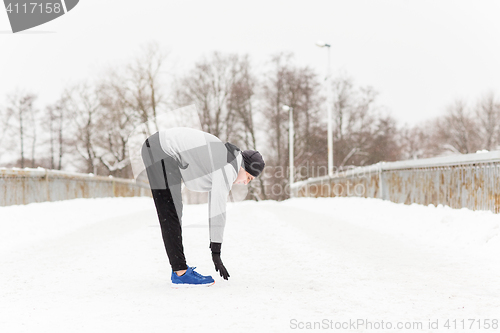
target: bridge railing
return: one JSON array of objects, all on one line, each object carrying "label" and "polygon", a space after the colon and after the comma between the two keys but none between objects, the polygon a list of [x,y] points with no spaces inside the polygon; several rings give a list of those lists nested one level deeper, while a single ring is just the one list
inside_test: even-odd
[{"label": "bridge railing", "polygon": [[149,196],[150,192],[148,184],[132,180],[109,177],[94,176],[90,174],[84,174],[65,172],[40,168],[36,169],[0,168],[0,206],[27,204],[36,202],[55,201],[80,198],[121,197],[144,196]]},{"label": "bridge railing", "polygon": [[474,210],[489,210],[495,213],[500,213],[500,151],[459,155],[406,161],[379,163],[371,166],[354,168],[337,174],[332,177],[312,178],[292,184],[292,195],[302,197],[306,196],[319,197],[352,196],[378,198],[398,203],[410,204],[415,203],[426,205],[444,205],[454,208],[468,208]]}]

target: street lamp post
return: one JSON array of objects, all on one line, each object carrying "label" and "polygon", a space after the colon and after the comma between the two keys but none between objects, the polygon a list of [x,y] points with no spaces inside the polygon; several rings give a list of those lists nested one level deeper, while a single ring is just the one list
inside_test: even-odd
[{"label": "street lamp post", "polygon": [[290,179],[289,183],[290,189],[290,196],[292,196],[292,186],[294,179],[294,135],[293,114],[293,108],[288,106],[289,105],[283,105],[282,108],[285,111],[289,111],[289,168],[290,173],[289,175]]},{"label": "street lamp post", "polygon": [[327,96],[327,120],[328,126],[327,131],[328,139],[327,137],[328,149],[328,174],[331,178],[333,175],[333,146],[332,113],[332,105],[333,101],[331,87],[331,82],[330,59],[330,51],[331,45],[326,43],[322,41],[317,41],[316,45],[320,47],[326,47],[328,51],[327,54],[328,59],[327,60],[327,67],[326,86],[327,92],[326,90]]}]

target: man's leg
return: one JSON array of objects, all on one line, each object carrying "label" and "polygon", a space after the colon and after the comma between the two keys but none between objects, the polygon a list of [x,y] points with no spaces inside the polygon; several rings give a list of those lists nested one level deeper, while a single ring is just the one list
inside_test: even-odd
[{"label": "man's leg", "polygon": [[[152,166],[145,162],[147,173],[161,228],[162,236],[167,254],[173,271],[177,272],[186,270],[187,266],[183,250],[181,222],[182,214],[181,177],[176,161],[165,154],[162,159],[151,155],[153,151],[157,152],[159,150],[151,149],[153,147],[144,147],[143,152],[143,158],[145,161],[149,158],[153,162]],[[154,138],[150,138],[149,146],[160,144]]]},{"label": "man's leg", "polygon": [[182,237],[182,211],[183,207],[181,193],[180,172],[175,161],[175,165],[173,165],[166,160],[162,160],[163,175],[167,181],[167,190],[156,190],[153,195],[157,209],[162,235],[169,260],[173,271],[177,272],[186,270],[187,266],[183,248]]}]

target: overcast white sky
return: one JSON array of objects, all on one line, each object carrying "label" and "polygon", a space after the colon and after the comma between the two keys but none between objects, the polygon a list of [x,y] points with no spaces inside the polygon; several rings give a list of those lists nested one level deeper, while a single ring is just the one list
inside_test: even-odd
[{"label": "overcast white sky", "polygon": [[335,73],[346,72],[360,85],[372,85],[380,94],[380,100],[401,123],[414,124],[442,113],[445,106],[456,98],[461,97],[472,102],[488,91],[500,92],[500,1],[401,1],[360,0],[292,1],[233,1],[89,0],[82,0],[72,11],[60,18],[30,30],[26,33],[11,34],[7,14],[0,9],[0,105],[5,104],[5,95],[20,87],[39,93],[42,104],[57,99],[65,84],[97,76],[109,65],[122,62],[138,54],[140,47],[149,41],[158,41],[163,48],[171,50],[170,61],[181,71],[188,68],[201,56],[215,50],[226,52],[249,53],[256,67],[262,66],[272,54],[281,51],[293,51],[298,64],[311,66],[322,74],[326,67],[326,50],[315,46],[315,41],[321,39],[332,44],[332,67]]}]

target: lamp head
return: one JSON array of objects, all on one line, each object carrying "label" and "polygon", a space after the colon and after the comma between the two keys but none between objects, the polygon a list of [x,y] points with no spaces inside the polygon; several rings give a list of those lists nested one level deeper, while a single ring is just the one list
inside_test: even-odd
[{"label": "lamp head", "polygon": [[330,44],[328,44],[321,40],[318,40],[316,43],[317,46],[320,47],[330,47]]}]

